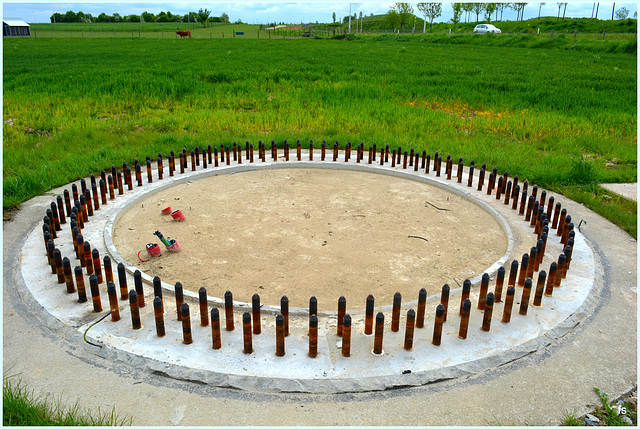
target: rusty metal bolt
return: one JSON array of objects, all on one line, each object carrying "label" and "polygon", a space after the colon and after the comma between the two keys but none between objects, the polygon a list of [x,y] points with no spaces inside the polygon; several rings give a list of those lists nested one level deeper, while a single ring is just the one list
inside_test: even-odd
[{"label": "rusty metal bolt", "polygon": [[219,314],[219,310],[216,308],[212,308],[210,315],[211,319],[212,339],[212,349],[220,349],[222,345],[221,342],[220,319]]},{"label": "rusty metal bolt", "polygon": [[527,314],[532,286],[532,282],[531,278],[526,278],[523,291],[521,298],[521,302],[519,312],[520,315],[526,316]]},{"label": "rusty metal bolt", "polygon": [[418,302],[418,306],[416,322],[415,326],[418,328],[424,328],[424,322],[426,307],[427,292],[425,288],[421,288],[419,292]]},{"label": "rusty metal bolt", "polygon": [[371,335],[373,332],[373,324],[374,302],[374,297],[370,293],[366,300],[365,322],[364,335]]},{"label": "rusty metal bolt", "polygon": [[192,337],[191,323],[190,316],[189,306],[187,303],[183,303],[181,306],[182,323],[183,333],[183,344],[190,344],[193,342]]},{"label": "rusty metal bolt", "polygon": [[82,269],[81,267],[77,266],[74,268],[74,272],[76,281],[78,296],[78,302],[83,303],[87,301],[86,290]]},{"label": "rusty metal bolt", "polygon": [[[225,300],[225,307],[226,331],[234,331],[233,304],[233,297],[231,291],[226,291],[224,296]],[[247,311],[246,313],[250,318],[251,316]],[[244,314],[243,316],[243,324],[244,322]],[[249,322],[250,324],[250,319]]]},{"label": "rusty metal bolt", "polygon": [[253,334],[258,335],[261,333],[261,321],[260,306],[261,308],[260,301],[260,297],[256,292],[252,297],[252,316],[253,330]]},{"label": "rusty metal bolt", "polygon": [[284,318],[280,313],[276,317],[276,356],[280,357],[285,355],[285,346],[284,323]]},{"label": "rusty metal bolt", "polygon": [[442,330],[442,326],[444,321],[444,317],[445,309],[443,305],[439,304],[436,309],[436,315],[434,323],[434,329],[432,343],[437,346],[441,345]]},{"label": "rusty metal bolt", "polygon": [[313,358],[317,357],[318,339],[318,319],[316,315],[311,315],[309,319],[309,356]]},{"label": "rusty metal bolt", "polygon": [[460,321],[458,337],[461,339],[466,339],[467,337],[471,306],[472,305],[470,299],[466,298],[463,302],[461,306],[461,317]]},{"label": "rusty metal bolt", "polygon": [[391,330],[393,332],[399,332],[399,324],[401,304],[401,295],[398,291],[394,294],[393,301],[392,313]]},{"label": "rusty metal bolt", "polygon": [[379,355],[383,352],[382,346],[383,342],[384,320],[384,314],[380,311],[376,316],[374,343],[373,353]]},{"label": "rusty metal bolt", "polygon": [[120,320],[120,315],[119,310],[117,293],[115,285],[113,282],[108,282],[107,287],[108,296],[110,305],[110,310],[112,311],[111,315],[111,319],[114,323]]},{"label": "rusty metal bolt", "polygon": [[482,325],[481,330],[486,332],[490,331],[491,320],[493,309],[494,301],[494,297],[493,293],[489,292],[486,297],[485,306]]},{"label": "rusty metal bolt", "polygon": [[497,303],[501,302],[502,291],[506,272],[505,268],[501,266],[501,267],[498,268],[496,280],[495,291],[494,295],[495,297],[495,302]]},{"label": "rusty metal bolt", "polygon": [[153,301],[154,312],[156,329],[156,333],[158,337],[162,337],[166,335],[163,315],[162,306],[162,301],[159,297],[155,297]]},{"label": "rusty metal bolt", "polygon": [[343,357],[350,357],[351,341],[351,328],[352,322],[350,314],[346,314],[343,318],[342,348],[341,348]]}]

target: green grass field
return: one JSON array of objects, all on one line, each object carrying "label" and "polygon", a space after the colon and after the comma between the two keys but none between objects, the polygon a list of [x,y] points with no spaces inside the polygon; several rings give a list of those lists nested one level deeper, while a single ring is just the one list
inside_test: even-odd
[{"label": "green grass field", "polygon": [[[599,194],[586,188],[600,182],[636,181],[637,168],[637,59],[636,55],[582,52],[573,50],[440,43],[422,38],[378,38],[374,40],[267,40],[223,39],[51,38],[4,39],[4,161],[4,209],[11,208],[33,196],[124,161],[168,151],[238,141],[302,141],[353,142],[438,151],[493,166],[540,185],[585,199]],[[629,209],[618,203],[607,217],[619,223]],[[636,236],[635,207],[629,221],[622,222],[625,229]]]}]

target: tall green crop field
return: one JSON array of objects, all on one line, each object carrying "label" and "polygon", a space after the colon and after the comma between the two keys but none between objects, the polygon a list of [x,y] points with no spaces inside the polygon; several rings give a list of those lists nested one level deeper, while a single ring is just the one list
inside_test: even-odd
[{"label": "tall green crop field", "polygon": [[419,40],[367,40],[133,39],[15,39],[4,39],[3,160],[4,209],[14,206],[30,197],[125,160],[190,147],[224,143],[293,140],[339,142],[342,148],[347,141],[442,152],[494,166],[546,187],[561,190],[563,186],[591,185],[597,182],[635,181],[637,169],[637,57],[633,55],[579,52],[562,50],[427,43]]}]

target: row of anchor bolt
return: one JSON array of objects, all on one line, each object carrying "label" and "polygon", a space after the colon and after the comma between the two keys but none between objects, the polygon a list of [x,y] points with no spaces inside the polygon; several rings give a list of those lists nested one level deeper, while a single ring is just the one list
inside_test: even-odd
[{"label": "row of anchor bolt", "polygon": [[[43,228],[45,247],[52,272],[58,276],[58,283],[66,283],[68,293],[78,292],[78,302],[87,302],[82,266],[89,278],[94,311],[102,311],[98,284],[107,283],[111,309],[117,306],[110,257],[104,256],[104,278],[100,263],[99,252],[84,241],[81,232],[95,210],[108,203],[107,190],[110,199],[123,194],[125,184],[129,191],[133,189],[131,169],[123,162],[122,173],[112,166],[110,176],[102,169],[99,182],[92,174],[90,189],[85,179],[80,180],[81,191],[72,183],[73,206],[70,192],[66,189],[46,211]],[[528,181],[523,182],[519,212],[533,228],[539,239],[529,254],[523,254],[517,285],[524,288],[523,295],[530,292],[533,274],[538,271],[545,249],[549,228],[556,229],[561,242],[565,247],[557,262],[551,264],[548,280],[545,271],[540,271],[533,304],[539,306],[543,295],[551,296],[554,288],[559,286],[569,267],[575,234],[571,216],[556,202],[553,217],[554,198],[550,197],[545,212],[546,192],[541,191],[540,200],[536,200],[538,188],[534,186],[528,196]],[[504,195],[504,204],[508,205],[511,199],[511,208],[517,211],[520,188],[517,175],[510,182],[507,171],[499,177],[495,167],[490,174],[487,189],[489,196],[496,188],[496,199],[500,200]],[[55,248],[54,240],[68,218],[71,227],[75,254],[80,263],[74,270],[76,285],[71,274],[71,262]],[[119,263],[118,268],[121,300],[134,299],[136,310],[144,306],[144,294],[140,271],[134,273],[135,289],[128,291],[124,266]],[[486,311],[489,300],[501,303],[502,287],[505,269],[501,267],[498,271],[495,293],[486,293],[489,276],[483,277],[478,308]],[[191,171],[199,167],[201,154],[203,168],[211,164],[218,166],[218,149],[210,146],[201,153],[198,147],[191,151]],[[417,313],[407,314],[407,331],[424,326],[424,303],[421,290]],[[242,163],[242,144],[237,146],[234,141],[232,153],[229,146],[220,145],[220,162],[230,164],[231,156],[238,163]],[[401,164],[402,148],[390,150],[388,145],[380,150],[380,165],[387,163],[390,153],[392,166]],[[512,261],[503,321],[508,323],[510,316],[509,292],[516,284],[517,261]],[[339,302],[338,328],[343,336],[346,327],[350,339],[350,316],[345,313],[345,307]],[[403,168],[412,167],[417,171],[420,157],[413,149],[404,151]],[[365,321],[365,333],[370,336],[373,325],[373,296],[367,300],[367,317]],[[225,295],[227,322],[227,330],[233,330],[233,313],[232,300]],[[442,292],[442,322],[447,321],[448,285]],[[395,296],[391,330],[397,332],[399,321],[399,308]],[[282,331],[288,335],[288,302],[282,307]],[[258,307],[254,306],[253,334],[259,334],[261,330]],[[423,150],[421,168],[429,175],[431,157]],[[469,296],[470,284],[463,286],[460,314],[464,316],[465,300]],[[179,155],[181,174],[187,169],[187,152],[184,148]],[[442,158],[435,152],[433,170],[440,177]],[[138,186],[142,186],[141,166],[136,158],[134,166]],[[478,191],[483,189],[486,167],[483,163],[478,178]],[[173,177],[175,170],[175,155],[172,150],[169,156],[169,175]],[[453,162],[449,154],[446,161],[445,174],[451,180]],[[253,146],[247,142],[244,155],[249,162],[253,162]],[[159,180],[164,176],[162,155],[158,153],[157,164]],[[161,288],[154,282],[154,309],[158,297],[162,305]],[[356,151],[356,162],[364,159],[364,144],[360,143]],[[375,161],[377,148],[375,144],[368,150],[368,163]],[[457,181],[461,183],[464,164],[461,157],[458,162]],[[473,186],[474,161],[469,166],[468,188]],[[177,311],[178,319],[183,319],[183,303],[188,316],[188,305],[181,301]],[[151,159],[147,156],[147,181],[152,183]],[[259,141],[259,157],[265,162],[265,144]],[[529,298],[526,294],[526,300],[522,300],[520,312],[526,314]],[[345,148],[345,162],[350,161],[351,147],[350,141]],[[339,145],[336,141],[333,146],[333,160],[337,162]],[[271,145],[273,161],[277,160],[277,146],[273,140]],[[133,327],[139,326],[139,311],[136,324],[134,304],[132,304]],[[326,158],[326,141],[321,144],[321,161]],[[436,323],[433,342],[437,344],[437,323],[440,305],[436,311]],[[343,353],[349,353],[350,346],[343,337]],[[301,160],[301,143],[297,140],[297,159]],[[289,144],[285,141],[285,160],[289,160]],[[313,161],[313,140],[309,145],[309,159]],[[207,301],[200,299],[201,316],[208,313],[202,310]],[[314,317],[310,317],[310,332],[314,330]],[[176,286],[176,304],[182,295]],[[119,318],[119,312],[113,311],[112,318]],[[317,306],[316,302],[315,327],[317,333]],[[463,321],[458,336],[463,337]],[[376,339],[383,334],[376,329]],[[212,309],[211,320],[215,321]],[[214,334],[214,348],[217,341]],[[310,301],[310,314],[313,307]],[[215,317],[219,325],[219,316]],[[310,355],[312,346],[310,339]]]},{"label": "row of anchor bolt", "polygon": [[[506,269],[499,267],[494,292],[488,292],[489,274],[483,275],[476,309],[483,312],[481,331],[490,331],[494,303],[501,302]],[[140,310],[145,304],[140,270],[134,273],[135,289],[128,290],[124,265],[118,264],[121,299],[129,299],[133,330],[141,329]],[[566,274],[567,256],[563,252],[558,261],[551,264],[548,279],[545,271],[540,271],[534,294],[532,305],[542,306],[542,295],[551,296],[554,288],[560,287],[562,276]],[[252,336],[262,334],[261,323],[260,298],[257,293],[252,298],[252,312],[246,311],[242,317],[244,353],[253,353]],[[219,310],[214,307],[209,313],[206,288],[199,289],[200,325],[205,327],[211,323],[212,349],[222,348]],[[403,349],[412,350],[415,328],[424,328],[427,292],[424,288],[419,291],[417,312],[412,309],[407,311]],[[373,330],[374,296],[369,294],[366,303],[364,335],[374,334],[373,354],[382,354],[382,345],[384,330],[384,315],[381,311],[375,317],[375,334]],[[342,356],[349,357],[351,353],[351,317],[346,311],[346,300],[342,295],[338,300],[338,319],[336,335],[342,337]],[[182,283],[176,282],[175,289],[176,319],[182,323],[184,344],[193,343],[189,306],[184,300]],[[289,299],[284,295],[281,300],[280,314],[276,315],[276,356],[285,356],[285,337],[289,335]],[[440,296],[440,302],[436,309],[431,344],[441,346],[442,330],[449,311],[449,285],[444,284]],[[467,278],[463,284],[459,309],[460,322],[458,332],[459,339],[467,339],[472,302],[470,297],[471,283]],[[154,296],[153,304],[157,336],[165,336],[164,307],[161,280],[157,275],[153,280]],[[311,297],[309,304],[309,356],[317,357],[318,332],[317,298]],[[512,262],[501,323],[510,323],[516,287],[517,260]],[[112,322],[120,320],[117,291],[111,275],[107,275],[107,286]],[[526,317],[531,297],[533,280],[528,276],[524,282],[520,300],[519,314]],[[225,329],[232,332],[235,328],[234,321],[233,294],[229,290],[225,294]],[[399,332],[402,294],[395,293],[391,318],[391,332]],[[97,275],[93,273],[89,276],[94,312],[102,311]],[[87,302],[81,268],[76,266],[76,274],[79,302]],[[68,260],[63,263],[65,276],[71,275]],[[67,277],[67,292],[71,292],[69,282]]]}]

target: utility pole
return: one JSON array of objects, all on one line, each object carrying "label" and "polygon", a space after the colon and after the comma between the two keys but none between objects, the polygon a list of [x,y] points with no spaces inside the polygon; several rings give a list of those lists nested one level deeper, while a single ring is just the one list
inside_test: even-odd
[{"label": "utility pole", "polygon": [[595,19],[597,19],[599,8],[599,3],[598,1],[596,8]]},{"label": "utility pole", "polygon": [[594,15],[595,7],[595,1],[592,9],[592,14],[591,18],[593,19]]},{"label": "utility pole", "polygon": [[349,19],[349,33],[351,33],[351,2],[350,4]]},{"label": "utility pole", "polygon": [[613,21],[614,19],[615,3],[614,1],[612,11],[612,16],[611,20]]}]

